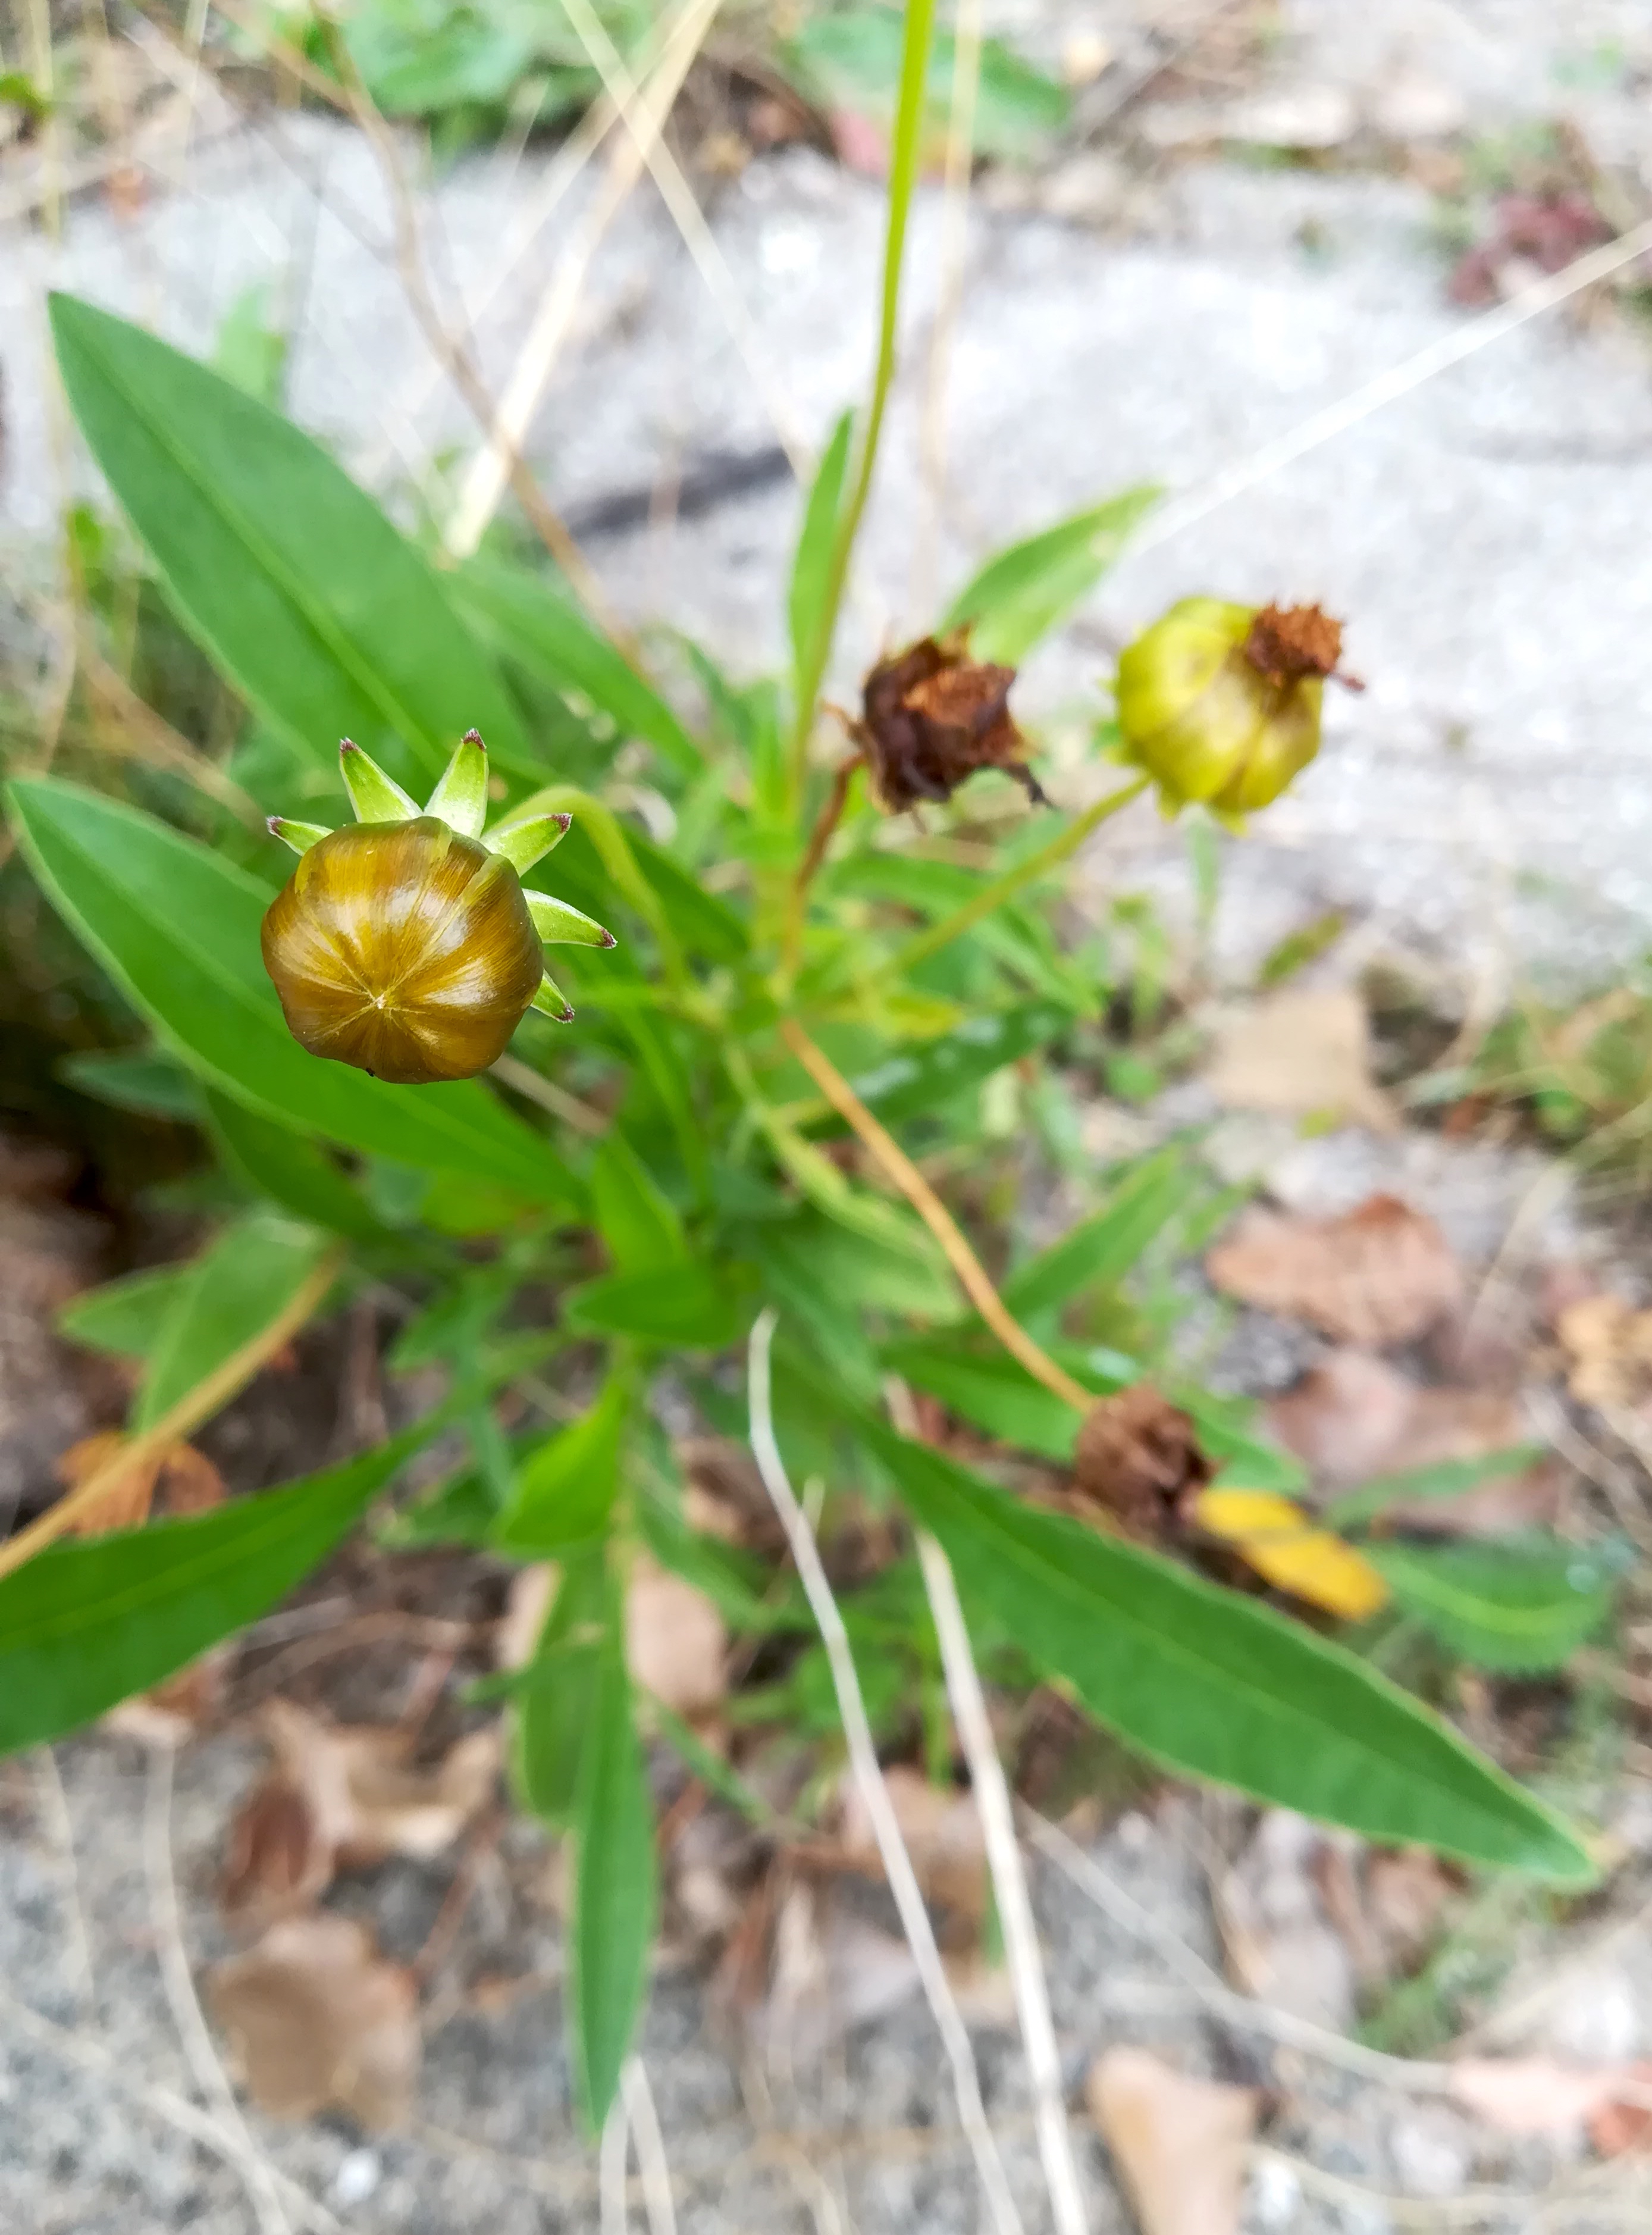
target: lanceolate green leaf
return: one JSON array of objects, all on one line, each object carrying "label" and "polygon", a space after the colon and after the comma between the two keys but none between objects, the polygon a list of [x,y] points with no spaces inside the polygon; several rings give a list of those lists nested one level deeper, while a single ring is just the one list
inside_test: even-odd
[{"label": "lanceolate green leaf", "polygon": [[950,1032],[898,1049],[851,1082],[859,1096],[886,1124],[898,1124],[944,1103],[1041,1046],[1073,1023],[1071,1009],[1050,1001],[1028,1001],[1012,1010],[974,1014]]},{"label": "lanceolate green leaf", "polygon": [[523,1671],[516,1698],[513,1753],[514,1776],[526,1804],[545,1820],[560,1828],[569,1821],[575,1806],[584,1741],[590,1723],[598,1652],[609,1603],[603,1548],[582,1547],[559,1561],[559,1579],[533,1659]]},{"label": "lanceolate green leaf", "polygon": [[635,1731],[622,1619],[617,1605],[611,1605],[582,1753],[575,1807],[576,1858],[569,1939],[571,2044],[583,2109],[591,2131],[599,2131],[616,2093],[643,2001],[648,1957],[657,1904],[654,1824],[642,1752]]},{"label": "lanceolate green leaf", "polygon": [[0,1582],[0,1753],[49,1741],[101,1714],[122,1699],[160,1682],[222,1637],[265,1612],[323,1557],[437,1423],[428,1421],[344,1465],[198,1517],[150,1524],[144,1530],[51,1547]]},{"label": "lanceolate green leaf", "polygon": [[650,1273],[685,1263],[687,1253],[682,1224],[674,1207],[620,1132],[611,1130],[599,1148],[591,1177],[594,1220],[617,1270],[624,1274]]},{"label": "lanceolate green leaf", "polygon": [[518,1121],[477,1081],[411,1088],[391,1086],[341,1064],[312,1058],[291,1039],[262,963],[258,926],[272,895],[249,875],[153,817],[79,787],[47,779],[25,779],[7,788],[14,829],[32,868],[60,914],[163,1038],[207,1083],[285,1125],[421,1169],[492,1178],[538,1202],[565,1207],[578,1203],[580,1191],[552,1147]]},{"label": "lanceolate green leaf", "polygon": [[1133,1268],[1146,1249],[1181,1205],[1193,1183],[1185,1150],[1173,1144],[1144,1159],[1118,1183],[1101,1209],[1009,1276],[1002,1291],[1008,1308],[1018,1318],[1031,1319],[1055,1311],[1086,1288],[1114,1285]]},{"label": "lanceolate green leaf", "polygon": [[495,648],[558,692],[579,697],[615,722],[622,738],[637,737],[655,744],[682,773],[696,776],[704,766],[702,752],[664,700],[570,602],[534,575],[473,559],[454,577],[454,596]]},{"label": "lanceolate green leaf", "polygon": [[689,1263],[648,1273],[619,1273],[586,1283],[569,1292],[563,1300],[565,1324],[577,1332],[632,1336],[643,1340],[677,1344],[694,1349],[715,1350],[737,1339],[745,1318],[737,1297],[704,1265]]},{"label": "lanceolate green leaf", "polygon": [[1545,1445],[1526,1443],[1466,1458],[1440,1461],[1374,1479],[1327,1503],[1323,1517],[1342,1530],[1368,1523],[1396,1504],[1451,1500],[1487,1483],[1518,1476],[1539,1464],[1546,1455]]},{"label": "lanceolate green leaf", "polygon": [[1594,1876],[1588,1856],[1567,1826],[1416,1702],[1351,1655],[1256,1602],[1237,1596],[1140,1549],[1035,1508],[866,1416],[855,1430],[888,1470],[912,1516],[942,1542],[967,1602],[978,1605],[1052,1673],[1068,1680],[1097,1717],[1165,1764],[1386,1841],[1421,1843],[1473,1863],[1512,1866],[1560,1883],[1583,1884]]},{"label": "lanceolate green leaf", "polygon": [[1614,1563],[1552,1537],[1531,1539],[1430,1545],[1380,1541],[1361,1548],[1388,1583],[1397,1606],[1422,1622],[1453,1655],[1484,1669],[1515,1672],[1557,1668],[1601,1628],[1611,1607]]},{"label": "lanceolate green leaf", "polygon": [[195,1267],[186,1263],[148,1268],[120,1278],[77,1296],[58,1314],[57,1327],[68,1338],[89,1348],[133,1359],[147,1359],[157,1347],[170,1312],[195,1275]]},{"label": "lanceolate green leaf", "polygon": [[1144,484],[1008,547],[986,563],[956,597],[946,616],[947,627],[971,625],[971,648],[978,657],[1019,665],[1035,645],[1086,596],[1114,562],[1133,528],[1159,499],[1159,488]]},{"label": "lanceolate green leaf", "polygon": [[500,764],[532,774],[537,766],[499,675],[450,606],[435,574],[366,494],[306,435],[227,381],[133,325],[61,294],[50,306],[59,365],[74,413],[114,491],[156,561],[175,606],[202,645],[270,725],[313,753],[330,757],[348,734],[400,777],[438,772],[464,731],[480,728]]},{"label": "lanceolate green leaf", "polygon": [[501,1548],[518,1554],[539,1556],[592,1541],[601,1536],[618,1489],[621,1445],[632,1393],[628,1375],[612,1373],[596,1402],[580,1419],[556,1432],[524,1461],[517,1473],[513,1498],[500,1521],[495,1540]]},{"label": "lanceolate green leaf", "polygon": [[218,1090],[207,1088],[206,1097],[211,1126],[230,1165],[254,1187],[294,1216],[361,1242],[382,1242],[392,1237],[361,1195],[319,1144],[267,1118]]},{"label": "lanceolate green leaf", "polygon": [[154,1425],[175,1403],[278,1317],[314,1269],[324,1243],[316,1229],[261,1213],[225,1230],[195,1262],[189,1278],[177,1292],[154,1347],[132,1416],[133,1429],[140,1432]]},{"label": "lanceolate green leaf", "polygon": [[793,667],[793,689],[799,698],[810,689],[823,664],[824,650],[819,639],[826,623],[826,599],[852,430],[853,414],[846,411],[838,420],[819,461],[806,501],[792,572],[788,601],[788,616]]}]

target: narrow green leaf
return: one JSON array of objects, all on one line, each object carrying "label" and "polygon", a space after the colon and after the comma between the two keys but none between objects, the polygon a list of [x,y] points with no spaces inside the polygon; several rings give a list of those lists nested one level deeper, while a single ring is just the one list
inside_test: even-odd
[{"label": "narrow green leaf", "polygon": [[[996,1439],[1061,1464],[1070,1463],[1081,1416],[1035,1379],[999,1346],[969,1330],[957,1334],[895,1341],[880,1353],[885,1367]],[[1139,1377],[1139,1367],[1121,1354],[1068,1348],[1060,1351],[1061,1361],[1099,1396],[1113,1393]]]},{"label": "narrow green leaf", "polygon": [[630,1375],[612,1372],[593,1406],[577,1421],[555,1432],[519,1466],[511,1502],[500,1520],[494,1538],[500,1550],[534,1558],[588,1543],[602,1536],[618,1491],[622,1445],[633,1392]]},{"label": "narrow green leaf", "polygon": [[533,1660],[519,1674],[512,1759],[515,1779],[526,1805],[545,1821],[563,1828],[573,1815],[584,1738],[591,1721],[598,1652],[609,1603],[604,1551],[600,1546],[580,1548],[560,1560],[558,1580]]},{"label": "narrow green leaf", "polygon": [[130,1694],[160,1683],[219,1639],[266,1612],[333,1548],[376,1493],[440,1423],[438,1416],[337,1468],[197,1517],[152,1523],[142,1530],[51,1547],[0,1582],[0,1753],[49,1741],[86,1723]]},{"label": "narrow green leaf", "polygon": [[[537,576],[488,561],[472,560],[454,573],[451,592],[460,610],[498,650],[564,696],[582,699],[615,722],[622,738],[638,737],[654,744],[678,770],[691,776],[701,773],[704,757],[665,701],[573,606]],[[477,721],[492,750],[493,739],[486,722]]]},{"label": "narrow green leaf", "polygon": [[1380,1478],[1328,1502],[1322,1510],[1324,1520],[1344,1531],[1367,1523],[1396,1504],[1420,1501],[1447,1501],[1489,1482],[1516,1477],[1530,1471],[1546,1457],[1546,1446],[1534,1443],[1507,1447],[1471,1458],[1438,1462]]},{"label": "narrow green leaf", "polygon": [[1397,1606],[1422,1622],[1452,1654],[1483,1669],[1531,1673],[1558,1668],[1601,1629],[1611,1609],[1615,1562],[1548,1536],[1525,1539],[1433,1544],[1379,1540],[1361,1548],[1388,1583]]},{"label": "narrow green leaf", "polygon": [[947,1550],[962,1590],[1053,1673],[1068,1680],[1097,1717],[1164,1764],[1390,1843],[1420,1842],[1469,1862],[1516,1868],[1562,1884],[1584,1884],[1596,1874],[1574,1832],[1435,1717],[1355,1657],[1257,1602],[1224,1590],[1152,1554],[1026,1504],[866,1415],[855,1428],[897,1482],[903,1502]]},{"label": "narrow green leaf", "polygon": [[311,1057],[291,1037],[262,961],[258,929],[271,894],[246,874],[153,817],[70,783],[25,778],[8,786],[6,798],[19,843],[55,908],[167,1042],[205,1081],[278,1123],[420,1169],[491,1177],[536,1201],[565,1208],[578,1203],[579,1189],[549,1144],[521,1124],[476,1080],[413,1088],[390,1086],[349,1066]]},{"label": "narrow green leaf", "polygon": [[686,1263],[687,1252],[682,1223],[673,1205],[619,1131],[610,1131],[599,1149],[590,1176],[595,1222],[617,1271],[625,1275],[650,1273]]},{"label": "narrow green leaf", "polygon": [[739,1338],[748,1317],[735,1294],[706,1267],[693,1263],[644,1273],[620,1273],[591,1281],[568,1292],[562,1300],[566,1326],[578,1333],[621,1335],[702,1350],[720,1349]]},{"label": "narrow green leaf", "polygon": [[226,1161],[244,1179],[292,1216],[360,1242],[383,1242],[390,1235],[357,1190],[320,1146],[210,1086],[204,1091],[211,1124]]},{"label": "narrow green leaf", "polygon": [[944,623],[949,629],[970,624],[975,656],[1018,666],[1035,645],[1081,601],[1116,560],[1131,531],[1162,494],[1156,486],[1142,484],[1007,547],[986,562],[954,600]]},{"label": "narrow green leaf", "polygon": [[131,1274],[77,1296],[58,1314],[56,1326],[69,1339],[93,1349],[134,1359],[147,1359],[156,1347],[171,1311],[197,1273],[193,1263],[165,1265]]},{"label": "narrow green leaf", "polygon": [[819,639],[827,621],[826,602],[853,425],[852,411],[839,416],[820,458],[807,497],[792,570],[788,601],[788,618],[793,655],[794,693],[800,699],[820,669],[824,655]]},{"label": "narrow green leaf", "polygon": [[189,1279],[180,1285],[149,1360],[130,1423],[136,1432],[153,1426],[175,1403],[279,1315],[313,1270],[325,1244],[313,1229],[260,1213],[225,1229],[195,1262]]},{"label": "narrow green leaf", "polygon": [[366,494],[305,434],[226,380],[127,322],[60,293],[50,300],[59,368],[76,419],[109,483],[158,566],[174,604],[193,634],[271,728],[311,754],[330,757],[348,735],[401,777],[440,770],[463,731],[480,727],[500,764],[532,773],[536,764],[501,679],[450,606],[434,573]]},{"label": "narrow green leaf", "polygon": [[1116,1286],[1133,1268],[1149,1244],[1183,1205],[1196,1182],[1185,1150],[1172,1144],[1140,1160],[1113,1190],[1100,1209],[1037,1256],[1012,1273],[1001,1291],[1007,1307],[1020,1320],[1034,1319],[1058,1309],[1084,1288]]},{"label": "narrow green leaf", "polygon": [[571,2046],[584,2114],[592,2133],[600,2131],[616,2092],[644,2001],[648,1956],[658,1905],[654,1822],[642,1750],[635,1731],[621,1612],[611,1604],[606,1635],[597,1657],[591,1714],[582,1753],[575,1807],[575,1863],[569,1945]]},{"label": "narrow green leaf", "polygon": [[741,963],[749,952],[749,929],[740,915],[715,894],[709,891],[668,851],[632,826],[627,826],[627,836],[639,870],[650,884],[685,947],[713,962],[731,965]]},{"label": "narrow green leaf", "polygon": [[952,1099],[1003,1067],[1036,1051],[1073,1024],[1072,1010],[1064,1005],[1035,1000],[1008,1011],[975,1013],[950,1032],[898,1049],[872,1068],[851,1078],[857,1095],[886,1124],[897,1124]]},{"label": "narrow green leaf", "polygon": [[190,1124],[199,1122],[201,1091],[187,1070],[163,1051],[84,1052],[64,1058],[57,1066],[57,1076],[80,1091],[119,1108]]}]

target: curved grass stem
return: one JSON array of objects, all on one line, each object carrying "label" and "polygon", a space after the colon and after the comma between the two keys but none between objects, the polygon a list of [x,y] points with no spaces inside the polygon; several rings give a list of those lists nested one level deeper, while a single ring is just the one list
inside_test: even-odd
[{"label": "curved grass stem", "polygon": [[1070,858],[1102,823],[1137,798],[1152,781],[1144,775],[1082,810],[1054,840],[981,888],[969,901],[899,947],[883,967],[881,975],[903,974],[941,950],[1037,880]]},{"label": "curved grass stem", "polygon": [[1011,1315],[960,1229],[916,1165],[861,1100],[832,1061],[793,1019],[783,1019],[780,1026],[783,1038],[828,1100],[848,1124],[928,1227],[981,1317],[1010,1353],[1036,1380],[1080,1413],[1089,1412],[1094,1397],[1055,1361]]},{"label": "curved grass stem", "polygon": [[832,552],[819,623],[811,651],[809,668],[800,679],[791,750],[791,787],[794,809],[802,798],[806,758],[821,684],[830,656],[852,552],[871,488],[883,423],[896,367],[898,310],[905,239],[920,151],[935,16],[935,0],[907,0],[898,102],[891,149],[878,351],[871,394],[849,497],[842,514]]}]

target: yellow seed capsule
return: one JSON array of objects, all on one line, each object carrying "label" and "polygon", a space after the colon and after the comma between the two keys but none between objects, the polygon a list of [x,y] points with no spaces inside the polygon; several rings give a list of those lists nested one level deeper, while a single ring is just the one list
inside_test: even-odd
[{"label": "yellow seed capsule", "polygon": [[1336,671],[1341,648],[1341,626],[1315,607],[1257,609],[1206,598],[1182,600],[1132,644],[1120,659],[1117,684],[1118,716],[1126,753],[1154,778],[1167,811],[1199,801],[1226,817],[1267,806],[1316,755],[1320,745],[1323,679]]},{"label": "yellow seed capsule", "polygon": [[470,1077],[500,1057],[541,983],[544,955],[516,871],[505,857],[428,813],[401,821],[346,825],[310,844],[262,923],[263,957],[293,1036],[311,1053],[351,1065],[392,1084],[419,1085]]}]

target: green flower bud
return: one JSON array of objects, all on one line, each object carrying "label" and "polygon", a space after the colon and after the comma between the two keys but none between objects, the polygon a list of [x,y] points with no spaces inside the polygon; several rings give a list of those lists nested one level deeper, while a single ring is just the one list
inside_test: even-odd
[{"label": "green flower bud", "polygon": [[1181,600],[1127,648],[1120,659],[1116,692],[1125,754],[1154,778],[1166,813],[1198,801],[1224,818],[1236,818],[1272,803],[1320,749],[1323,679],[1338,671],[1342,626],[1316,606],[1255,608],[1205,598]]},{"label": "green flower bud", "polygon": [[529,1006],[566,1022],[574,1013],[543,966],[542,946],[555,943],[612,947],[614,935],[566,902],[521,887],[519,878],[564,836],[572,818],[561,813],[515,820],[485,834],[488,766],[482,738],[468,731],[424,810],[349,739],[341,743],[341,770],[358,823],[336,830],[272,816],[268,828],[301,856],[297,869],[263,919],[263,959],[294,1036],[313,1054],[348,1064],[394,1084],[417,1085],[471,1077],[497,1059]]}]

